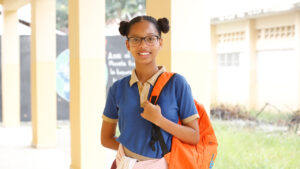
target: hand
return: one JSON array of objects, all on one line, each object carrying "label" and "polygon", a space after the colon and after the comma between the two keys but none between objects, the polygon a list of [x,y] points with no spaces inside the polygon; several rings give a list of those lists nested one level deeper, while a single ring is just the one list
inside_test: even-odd
[{"label": "hand", "polygon": [[147,101],[143,104],[144,110],[142,114],[141,112],[141,116],[145,119],[157,125],[158,126],[160,125],[158,125],[163,117],[161,113],[161,109],[159,105],[154,105],[148,101]]}]

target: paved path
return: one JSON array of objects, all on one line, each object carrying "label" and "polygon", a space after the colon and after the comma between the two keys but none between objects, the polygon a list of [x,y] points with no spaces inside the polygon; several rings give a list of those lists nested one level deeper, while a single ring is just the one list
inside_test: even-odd
[{"label": "paved path", "polygon": [[[32,132],[31,123],[27,123],[22,122],[20,127],[10,128],[4,128],[0,122],[0,169],[69,169],[70,165],[70,133],[69,122],[59,121],[57,129],[57,148],[50,148],[38,149],[31,147],[32,137]],[[110,151],[111,161],[114,157],[114,153]],[[103,166],[104,169],[109,167]]]}]

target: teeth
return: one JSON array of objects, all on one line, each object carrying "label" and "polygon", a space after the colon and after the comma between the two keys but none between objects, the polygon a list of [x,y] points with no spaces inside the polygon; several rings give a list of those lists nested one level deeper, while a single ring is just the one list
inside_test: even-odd
[{"label": "teeth", "polygon": [[140,53],[140,55],[147,55],[151,53],[146,52],[148,53]]}]

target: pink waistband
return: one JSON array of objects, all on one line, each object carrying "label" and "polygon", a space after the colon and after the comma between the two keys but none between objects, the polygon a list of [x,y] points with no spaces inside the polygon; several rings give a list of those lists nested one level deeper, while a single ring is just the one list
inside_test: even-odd
[{"label": "pink waistband", "polygon": [[[135,163],[132,169],[168,169],[168,166],[166,161],[165,158],[163,158],[159,159],[148,160],[136,162]],[[122,158],[124,158],[126,157],[124,151],[123,147],[120,143],[118,150],[116,158],[116,161],[117,167],[121,165]],[[125,158],[127,159],[130,157]],[[134,160],[133,158],[132,160]]]}]

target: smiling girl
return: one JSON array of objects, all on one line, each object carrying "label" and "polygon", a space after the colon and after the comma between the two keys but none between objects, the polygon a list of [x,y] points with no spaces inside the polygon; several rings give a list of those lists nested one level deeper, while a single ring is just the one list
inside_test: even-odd
[{"label": "smiling girl", "polygon": [[[126,46],[128,50],[134,58],[136,66],[131,75],[115,82],[110,88],[108,94],[104,111],[102,116],[103,120],[101,132],[101,142],[104,147],[110,148],[118,151],[116,161],[118,169],[123,167],[126,162],[135,168],[159,168],[161,169],[168,168],[166,162],[163,157],[159,142],[155,142],[154,145],[150,145],[152,125],[152,123],[161,128],[163,137],[169,151],[171,150],[172,135],[178,138],[182,141],[191,144],[197,144],[199,140],[199,135],[197,119],[199,117],[192,96],[190,87],[183,76],[178,75],[173,78],[171,83],[167,84],[161,94],[158,105],[154,105],[147,101],[152,90],[154,84],[161,73],[166,71],[165,67],[156,65],[156,57],[163,44],[161,33],[167,33],[169,30],[169,23],[168,19],[164,18],[157,20],[150,16],[139,16],[129,21],[122,21],[119,28],[120,34],[126,37]],[[115,134],[117,123],[120,131],[120,136],[116,139]],[[177,124],[179,117],[183,125]],[[151,167],[147,165],[151,163]]]}]

